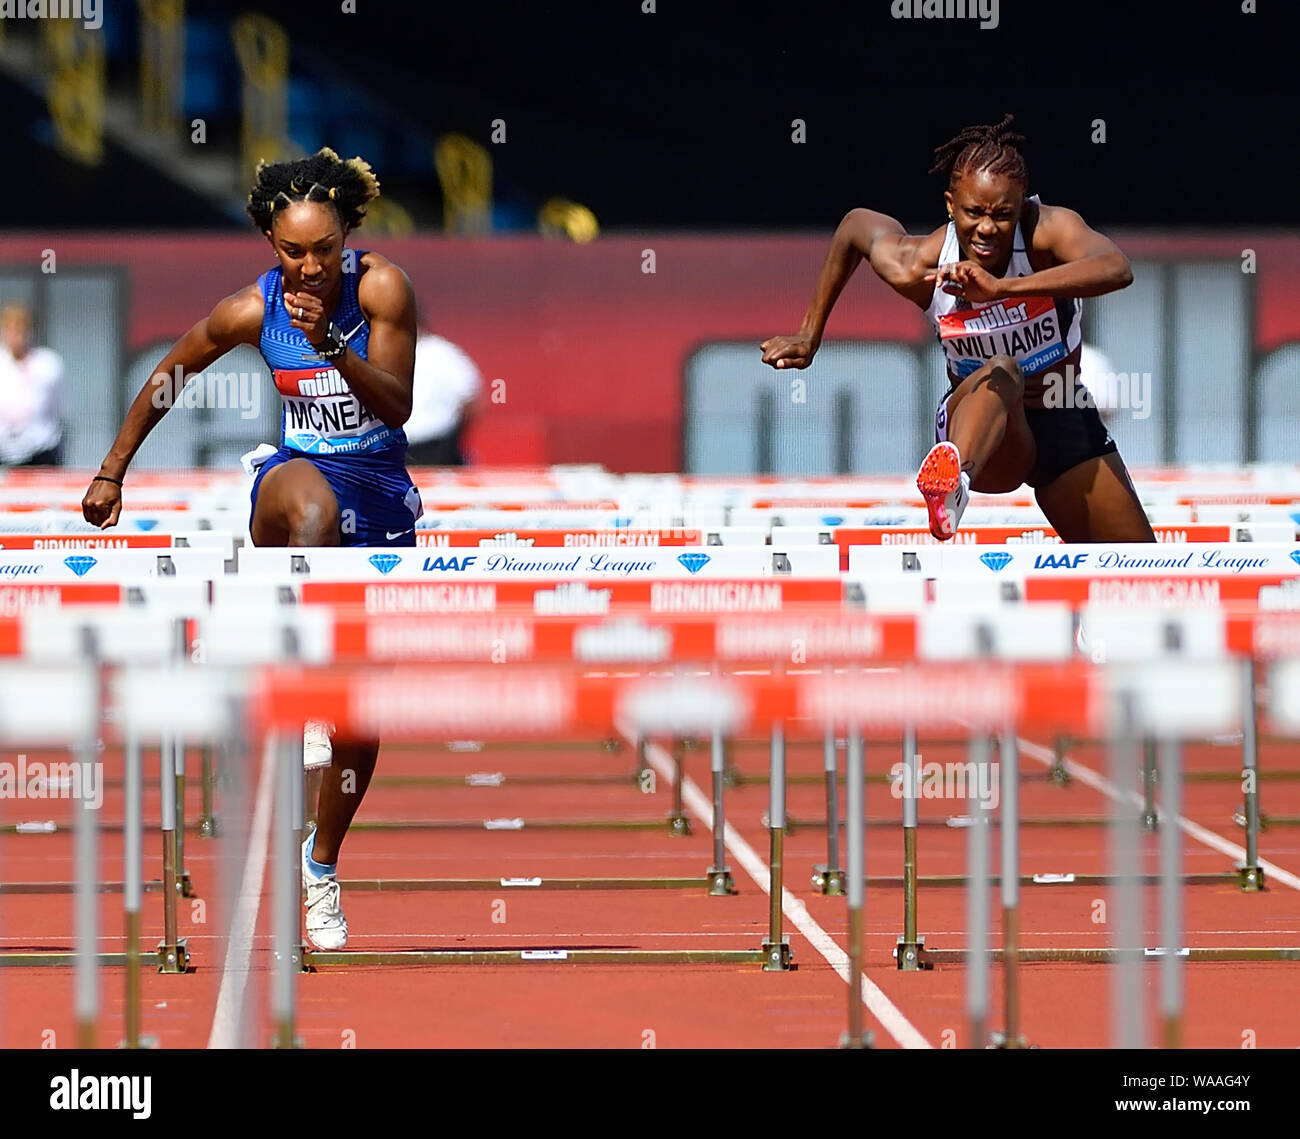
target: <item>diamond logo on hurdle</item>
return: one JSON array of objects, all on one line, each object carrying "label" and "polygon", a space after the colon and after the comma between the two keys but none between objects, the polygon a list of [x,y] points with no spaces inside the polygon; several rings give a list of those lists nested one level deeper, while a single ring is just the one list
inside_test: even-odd
[{"label": "diamond logo on hurdle", "polygon": [[401,559],[399,555],[383,554],[374,554],[367,560],[382,574],[387,575],[400,563]]},{"label": "diamond logo on hurdle", "polygon": [[98,562],[93,556],[75,555],[64,558],[64,564],[79,577],[83,576]]},{"label": "diamond logo on hurdle", "polygon": [[1011,555],[1005,552],[996,552],[990,551],[981,555],[979,560],[994,572],[1000,572],[1012,559]]},{"label": "diamond logo on hurdle", "polygon": [[844,524],[844,516],[832,514],[822,515],[820,519],[820,524],[824,526],[836,527]]},{"label": "diamond logo on hurdle", "polygon": [[1300,565],[1300,551],[1292,550],[1289,555],[1291,559],[1299,565]]},{"label": "diamond logo on hurdle", "polygon": [[152,531],[158,524],[158,519],[137,519],[135,522],[137,529],[144,531]]},{"label": "diamond logo on hurdle", "polygon": [[710,562],[711,558],[707,554],[690,552],[680,554],[677,559],[692,575],[696,574]]}]

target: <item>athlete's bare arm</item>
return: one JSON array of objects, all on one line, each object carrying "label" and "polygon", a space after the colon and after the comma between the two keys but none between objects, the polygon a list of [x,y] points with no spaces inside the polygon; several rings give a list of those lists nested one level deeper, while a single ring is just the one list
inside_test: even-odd
[{"label": "athlete's bare arm", "polygon": [[[260,287],[255,284],[219,302],[209,315],[197,323],[175,343],[132,402],[119,433],[100,467],[100,474],[121,481],[130,463],[149,434],[180,396],[186,377],[203,369],[239,344],[258,344],[264,308]],[[111,482],[93,481],[83,501],[83,514],[87,521],[105,528],[115,525],[121,510],[121,489]]]},{"label": "athlete's bare arm", "polygon": [[1040,204],[1031,242],[1031,261],[1046,260],[1050,264],[1024,277],[995,278],[974,262],[964,261],[945,267],[930,278],[947,291],[976,303],[1026,295],[1073,298],[1100,296],[1126,287],[1134,280],[1128,259],[1109,238],[1091,229],[1074,210]]},{"label": "athlete's bare arm", "polygon": [[[389,428],[399,429],[411,414],[416,331],[416,309],[412,286],[403,271],[381,256],[370,252],[361,260],[366,269],[358,285],[358,301],[370,327],[366,359],[350,349],[332,362],[358,399]],[[328,322],[321,299],[305,292],[296,294],[284,293],[293,326],[304,331],[309,341],[319,348],[325,343]],[[300,321],[295,315],[298,307],[305,313]],[[354,330],[341,329],[345,336]]]},{"label": "athlete's bare arm", "polygon": [[762,343],[763,361],[777,368],[806,368],[819,347],[829,314],[849,278],[864,258],[879,277],[906,298],[924,308],[929,304],[932,288],[925,276],[936,266],[944,230],[920,237],[908,235],[896,219],[874,211],[859,208],[850,211],[837,228],[822,268],[813,297],[797,335],[772,337]]}]

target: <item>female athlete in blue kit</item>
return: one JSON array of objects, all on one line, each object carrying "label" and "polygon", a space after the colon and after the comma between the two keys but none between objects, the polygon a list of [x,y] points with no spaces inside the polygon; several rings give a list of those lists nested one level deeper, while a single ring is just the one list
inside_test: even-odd
[{"label": "female athlete in blue kit", "polygon": [[895,219],[866,209],[853,209],[838,226],[800,332],[764,341],[762,361],[776,368],[806,368],[819,348],[829,312],[862,259],[897,292],[926,312],[944,348],[950,385],[935,415],[936,443],[921,466],[916,483],[928,507],[931,532],[942,541],[953,537],[972,490],[1004,494],[1028,482],[1047,518],[1064,541],[1154,541],[1154,535],[1113,440],[1077,379],[1081,349],[1081,299],[1125,288],[1133,280],[1127,257],[1107,238],[1088,227],[1076,212],[1026,196],[1028,177],[1020,136],[1009,132],[1010,115],[998,125],[968,127],[936,151],[934,172],[945,176],[948,223],[925,236],[909,236]]},{"label": "female athlete in blue kit", "polygon": [[[121,508],[123,476],[142,443],[179,395],[172,376],[199,372],[240,343],[259,347],[283,401],[281,447],[268,457],[257,456],[250,523],[251,540],[258,546],[414,546],[421,499],[405,468],[406,439],[402,427],[411,413],[416,321],[413,291],[405,273],[380,255],[344,247],[380,188],[367,163],[324,149],[303,160],[260,166],[247,209],[257,227],[269,240],[279,263],[250,286],[225,299],[175,344],[131,405],[120,432],[83,500],[84,517],[105,529],[117,523]],[[370,782],[378,752],[378,740],[330,743],[327,724],[312,723],[303,735],[306,766],[328,766],[320,786],[316,827],[302,849],[308,936],[322,950],[345,946],[348,925],[341,908],[336,870],[339,848]],[[344,771],[354,772],[355,785],[343,790]]]}]

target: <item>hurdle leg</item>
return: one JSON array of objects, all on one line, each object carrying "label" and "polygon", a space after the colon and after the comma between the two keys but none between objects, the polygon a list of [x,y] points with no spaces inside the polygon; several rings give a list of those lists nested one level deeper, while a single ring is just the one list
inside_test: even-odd
[{"label": "hurdle leg", "polygon": [[[970,813],[970,824],[967,829],[967,923],[969,948],[967,962],[967,1012],[971,1037],[971,1047],[982,1048],[987,1042],[987,1026],[989,1007],[989,887],[989,829],[987,812],[983,803],[978,801]],[[976,735],[969,743],[968,757],[971,769],[977,772],[986,769],[991,749],[988,736]]]},{"label": "hurdle leg", "polygon": [[[74,844],[76,872],[75,912],[77,952],[75,966],[75,1005],[78,1048],[95,1049],[99,1008],[98,950],[98,901],[99,879],[97,812],[84,794],[74,805]],[[88,765],[95,762],[97,751],[93,737],[88,743],[72,749],[72,762]]]},{"label": "hurdle leg", "polygon": [[188,967],[189,957],[185,939],[177,939],[177,897],[179,893],[176,833],[176,793],[175,764],[172,737],[165,733],[160,744],[161,826],[163,853],[163,879],[164,939],[157,947],[157,962],[160,973],[184,973]]},{"label": "hurdle leg", "polygon": [[711,741],[711,767],[713,798],[713,861],[708,871],[709,885],[709,894],[713,896],[724,896],[737,893],[732,873],[726,860],[724,798],[726,757],[727,747],[721,732],[715,729]]},{"label": "hurdle leg", "polygon": [[785,831],[786,792],[785,777],[785,740],[783,724],[773,724],[771,733],[769,797],[770,862],[770,882],[769,932],[762,944],[764,959],[763,971],[787,971],[793,967],[789,939],[783,935],[783,855]]},{"label": "hurdle leg", "polygon": [[895,954],[898,969],[904,971],[920,971],[932,968],[932,963],[926,960],[924,938],[917,935],[917,862],[919,757],[916,732],[908,727],[903,736],[903,820],[904,866],[903,884],[904,900],[904,933],[897,943]]},{"label": "hurdle leg", "polygon": [[1240,888],[1246,892],[1257,892],[1265,889],[1265,877],[1258,858],[1258,837],[1260,829],[1258,751],[1257,680],[1255,661],[1248,659],[1243,662],[1243,693],[1242,716],[1243,731],[1242,754],[1242,783],[1244,798],[1243,811],[1246,839],[1246,860],[1243,866],[1238,867]]},{"label": "hurdle leg", "polygon": [[140,948],[142,876],[142,770],[139,739],[129,728],[125,743],[124,916],[126,944],[125,1001],[125,1034],[124,1047],[131,1049],[140,1048],[141,963]]},{"label": "hurdle leg", "polygon": [[[289,823],[293,836],[294,860],[298,893],[295,908],[297,914],[296,935],[297,957],[293,963],[296,972],[308,972],[307,957],[308,946],[305,936],[304,888],[301,877],[301,849],[309,828],[314,830],[316,823],[316,801],[326,769],[319,769],[309,772],[303,770],[303,737],[299,735],[292,739],[286,740],[284,746],[293,756],[295,777],[291,782],[290,818]],[[310,812],[306,810],[309,796],[311,804]],[[306,821],[309,812],[310,822]]]},{"label": "hurdle leg", "polygon": [[185,797],[186,775],[186,747],[183,735],[177,732],[174,742],[175,753],[177,821],[176,830],[177,856],[178,888],[182,897],[193,897],[191,878],[185,864]]},{"label": "hurdle leg", "polygon": [[678,738],[673,738],[670,750],[674,768],[673,795],[672,809],[668,817],[670,835],[677,837],[685,837],[691,835],[692,831],[690,820],[684,808],[683,791],[685,740]]},{"label": "hurdle leg", "polygon": [[[1138,874],[1141,852],[1141,820],[1130,811],[1116,811],[1109,826],[1111,887],[1109,902],[1109,923],[1112,934],[1112,950],[1117,958],[1112,974],[1112,1001],[1113,1047],[1128,1049],[1144,1047],[1143,979],[1140,952],[1142,946],[1141,891]],[[1118,727],[1109,750],[1109,777],[1116,786],[1124,786],[1139,762],[1141,743],[1138,736],[1135,701],[1129,692],[1120,694]]]},{"label": "hurdle leg", "polygon": [[295,829],[295,805],[301,812],[302,767],[301,742],[295,747],[292,740],[279,735],[275,741],[272,753],[276,765],[275,780],[273,842],[274,853],[273,930],[272,1022],[275,1027],[273,1043],[276,1048],[293,1048],[301,1046],[295,1034],[296,1004],[296,975],[302,968],[301,935],[301,878],[300,851],[296,841],[301,829]]},{"label": "hurdle leg", "polygon": [[844,894],[844,874],[839,865],[839,853],[838,834],[839,830],[838,781],[835,733],[833,727],[828,727],[823,741],[823,753],[827,811],[827,864],[813,867],[812,885],[818,888],[824,896],[839,896]]},{"label": "hurdle leg", "polygon": [[1059,786],[1067,786],[1070,782],[1070,776],[1065,763],[1065,756],[1070,742],[1068,738],[1059,735],[1055,740],[1054,747],[1053,761],[1049,773],[1049,778],[1051,782]]},{"label": "hurdle leg", "polygon": [[1160,897],[1162,957],[1161,962],[1161,1008],[1164,1048],[1181,1048],[1184,995],[1182,965],[1183,916],[1182,880],[1182,833],[1174,822],[1181,810],[1180,746],[1176,740],[1163,740],[1160,747],[1161,804],[1167,820],[1160,837],[1161,854]]},{"label": "hurdle leg", "polygon": [[[864,900],[865,892],[864,761],[862,736],[855,725],[848,729],[846,753],[846,823],[849,979],[848,990],[848,1032],[841,1038],[840,1047],[853,1049],[870,1048],[873,1043],[871,1034],[864,1031],[862,989],[864,949]],[[833,730],[828,735],[833,744]]]},{"label": "hurdle leg", "polygon": [[1007,730],[1002,735],[1000,752],[1001,842],[1001,879],[1003,934],[1004,1006],[1004,1031],[993,1038],[994,1046],[1011,1049],[1026,1047],[1026,1041],[1020,1033],[1019,950],[1019,905],[1020,899],[1018,831],[1019,827],[1019,771],[1017,742],[1014,730]]},{"label": "hurdle leg", "polygon": [[1142,818],[1143,829],[1148,832],[1155,832],[1158,827],[1158,818],[1155,802],[1155,786],[1157,781],[1156,740],[1146,737],[1142,744],[1142,779],[1144,804]]},{"label": "hurdle leg", "polygon": [[200,750],[201,788],[202,799],[198,833],[201,838],[212,838],[218,835],[218,827],[214,807],[214,785],[215,775],[213,759],[213,747],[209,744],[204,744]]}]

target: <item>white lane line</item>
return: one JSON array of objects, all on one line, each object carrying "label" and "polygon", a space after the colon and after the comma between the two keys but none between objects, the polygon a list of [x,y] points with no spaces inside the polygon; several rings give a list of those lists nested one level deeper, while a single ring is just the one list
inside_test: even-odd
[{"label": "white lane line", "polygon": [[[782,913],[823,957],[845,983],[849,983],[848,955],[808,912],[803,902],[783,886],[782,891]],[[933,1048],[930,1043],[876,985],[863,974],[860,995],[867,1008],[896,1042],[905,1048]],[[730,823],[724,825],[724,844],[733,857],[764,893],[771,896],[771,871],[764,861]],[[713,811],[711,801],[688,776],[682,782],[683,803],[712,832]],[[659,776],[671,787],[675,771],[670,757],[659,745],[647,744],[646,758]]]},{"label": "white lane line", "polygon": [[[1106,778],[1075,761],[1067,758],[1063,763],[1071,777],[1117,802],[1128,802],[1139,807],[1144,805],[1143,797],[1137,791],[1123,791]],[[1180,814],[1176,817],[1180,829],[1194,839],[1234,860],[1245,862],[1246,850]],[[1300,877],[1268,860],[1260,858],[1259,865],[1265,872],[1266,882],[1271,880],[1300,891]],[[1019,739],[1022,752],[1050,767],[1056,758],[1053,751],[1029,740]]]},{"label": "white lane line", "polygon": [[207,1048],[240,1048],[238,1028],[241,1017],[269,847],[274,768],[272,740],[268,740],[261,767],[247,854],[237,899],[209,1041]]}]

